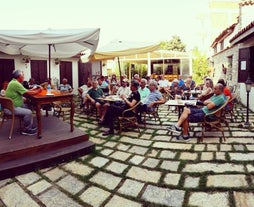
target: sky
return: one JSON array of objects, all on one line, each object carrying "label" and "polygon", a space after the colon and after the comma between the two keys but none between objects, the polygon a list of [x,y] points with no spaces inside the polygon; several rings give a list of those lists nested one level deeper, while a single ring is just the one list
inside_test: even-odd
[{"label": "sky", "polygon": [[173,35],[178,35],[189,49],[202,44],[202,35],[204,36],[205,29],[204,18],[207,14],[206,9],[208,0],[42,0],[5,0],[1,2],[0,23],[0,30],[11,29],[61,29],[84,28],[100,28],[100,33],[99,48],[113,40],[117,40],[137,42],[152,42],[156,43],[162,41],[169,41]]}]

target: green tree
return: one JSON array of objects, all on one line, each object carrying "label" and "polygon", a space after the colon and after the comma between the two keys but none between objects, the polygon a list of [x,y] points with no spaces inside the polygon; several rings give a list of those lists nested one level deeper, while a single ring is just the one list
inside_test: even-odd
[{"label": "green tree", "polygon": [[179,36],[175,35],[174,35],[170,41],[162,41],[160,44],[161,48],[167,50],[175,51],[184,52],[186,51],[186,45],[183,43],[182,42]]},{"label": "green tree", "polygon": [[209,68],[209,64],[208,59],[205,53],[200,52],[198,49],[199,48],[194,48],[193,51],[193,78],[196,82],[198,84],[203,83],[203,80],[204,76],[210,76],[211,74],[211,69]]}]

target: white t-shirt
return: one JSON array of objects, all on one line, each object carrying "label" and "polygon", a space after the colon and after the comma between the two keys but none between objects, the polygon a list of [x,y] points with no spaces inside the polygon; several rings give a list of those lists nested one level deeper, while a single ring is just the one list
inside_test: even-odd
[{"label": "white t-shirt", "polygon": [[90,88],[93,88],[91,87],[88,88],[88,86],[84,84],[84,86],[83,84],[80,88],[82,89],[82,98],[84,98]]},{"label": "white t-shirt", "polygon": [[127,98],[131,93],[131,92],[130,88],[126,86],[127,87],[123,87],[121,86],[117,91],[117,93],[116,94],[120,96],[124,94]]},{"label": "white t-shirt", "polygon": [[169,81],[166,79],[162,80],[159,80],[158,83],[160,87],[166,87],[170,86]]}]

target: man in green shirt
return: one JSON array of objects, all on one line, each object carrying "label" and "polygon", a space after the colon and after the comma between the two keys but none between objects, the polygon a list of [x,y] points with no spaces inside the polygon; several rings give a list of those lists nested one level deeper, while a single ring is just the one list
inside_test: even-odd
[{"label": "man in green shirt", "polygon": [[188,136],[189,122],[202,122],[204,119],[205,115],[211,113],[216,110],[225,103],[226,99],[224,93],[223,94],[224,88],[223,84],[217,83],[214,88],[214,94],[210,99],[206,100],[202,103],[205,105],[201,108],[192,108],[185,107],[183,112],[180,117],[177,123],[167,128],[170,131],[174,132],[178,134],[177,140],[181,140],[188,141],[190,140],[189,136]]},{"label": "man in green shirt", "polygon": [[[22,84],[24,80],[24,75],[22,71],[18,70],[14,70],[12,74],[13,78],[9,83],[6,90],[5,96],[11,98],[13,101],[14,107],[14,111],[15,115],[22,116],[23,116],[24,129],[22,129],[21,134],[26,135],[32,135],[36,134],[36,127],[34,127],[33,123],[33,119],[32,112],[24,102],[24,97],[28,94],[33,95],[39,93],[41,90],[41,88],[26,89]],[[6,109],[6,113],[10,113],[11,112]]]}]

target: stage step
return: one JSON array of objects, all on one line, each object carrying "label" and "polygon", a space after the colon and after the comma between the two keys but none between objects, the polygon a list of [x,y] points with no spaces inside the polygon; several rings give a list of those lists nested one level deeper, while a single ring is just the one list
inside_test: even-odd
[{"label": "stage step", "polygon": [[90,141],[81,142],[68,146],[64,146],[56,148],[49,149],[46,151],[37,151],[37,153],[32,153],[17,157],[14,159],[5,161],[0,163],[0,180],[5,178],[12,177],[32,171],[36,169],[48,167],[62,162],[68,161],[76,157],[82,156],[90,153],[95,150],[95,144]]},{"label": "stage step", "polygon": [[70,132],[70,127],[69,123],[64,122],[53,116],[42,117],[42,132],[43,137],[39,139],[35,136],[24,136],[19,133],[19,125],[15,123],[15,127],[12,139],[10,141],[8,138],[10,127],[10,122],[6,122],[0,133],[0,180],[39,169],[47,167],[85,155],[91,153],[95,148],[95,144],[89,140],[89,135],[85,132],[75,127],[73,132]]}]

